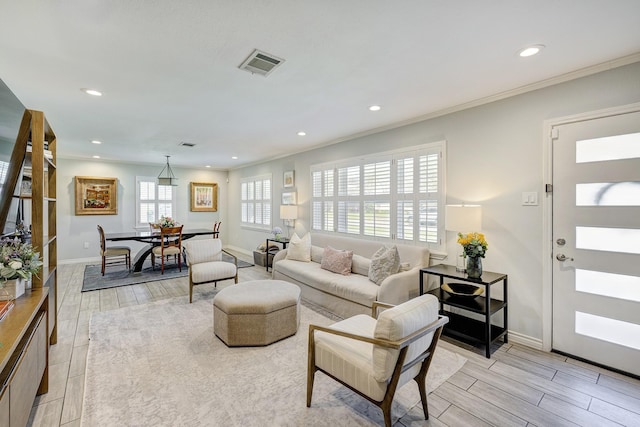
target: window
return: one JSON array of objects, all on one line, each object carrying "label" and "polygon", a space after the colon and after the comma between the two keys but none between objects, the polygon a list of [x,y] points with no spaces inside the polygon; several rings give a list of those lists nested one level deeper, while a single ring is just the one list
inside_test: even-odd
[{"label": "window", "polygon": [[311,226],[313,230],[362,236],[378,240],[392,240],[407,243],[426,244],[433,249],[441,249],[444,225],[441,221],[444,197],[442,176],[444,141],[408,149],[373,155],[364,158],[350,159],[336,163],[316,165],[311,168],[312,196],[312,211]]},{"label": "window", "polygon": [[261,176],[246,178],[241,181],[241,225],[264,229],[271,229],[271,213],[272,209],[271,194],[271,185],[272,179],[270,174]]},{"label": "window", "polygon": [[165,216],[175,217],[175,187],[164,185],[157,185],[157,177],[136,177],[136,227],[148,227],[149,222],[156,222],[160,217]]}]

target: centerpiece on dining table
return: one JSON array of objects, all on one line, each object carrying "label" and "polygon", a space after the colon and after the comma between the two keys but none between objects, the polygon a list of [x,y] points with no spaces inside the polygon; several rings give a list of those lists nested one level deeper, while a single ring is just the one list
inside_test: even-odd
[{"label": "centerpiece on dining table", "polygon": [[155,223],[152,224],[152,227],[157,229],[175,227],[179,225],[179,224],[176,220],[171,217],[167,216],[161,216],[159,220]]}]

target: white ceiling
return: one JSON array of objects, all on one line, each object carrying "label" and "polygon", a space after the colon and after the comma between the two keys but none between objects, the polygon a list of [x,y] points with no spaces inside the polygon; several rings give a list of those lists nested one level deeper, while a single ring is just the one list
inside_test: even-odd
[{"label": "white ceiling", "polygon": [[[163,164],[167,153],[173,166],[232,168],[335,142],[356,135],[391,126],[582,69],[640,53],[640,0],[490,0],[413,0],[393,1],[371,0],[280,1],[256,0],[72,0],[59,2],[43,0],[0,0],[0,77],[27,107],[44,111],[58,138],[58,155],[69,158],[89,158],[96,154],[107,160]],[[267,78],[237,69],[255,47],[286,60]],[[523,60],[515,52],[529,44],[547,45],[540,55]],[[87,96],[80,88],[94,88],[105,92],[101,98]],[[372,103],[382,105],[382,110],[374,113],[367,110]],[[181,141],[197,144],[195,148],[179,147]],[[95,138],[104,142],[99,147],[89,142]],[[304,138],[296,135],[301,129],[308,133]]]}]

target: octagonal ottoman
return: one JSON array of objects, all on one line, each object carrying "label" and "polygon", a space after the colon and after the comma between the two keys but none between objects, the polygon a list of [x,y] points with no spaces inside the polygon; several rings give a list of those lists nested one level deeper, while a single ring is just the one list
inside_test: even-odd
[{"label": "octagonal ottoman", "polygon": [[300,298],[301,292],[299,286],[280,280],[254,280],[233,285],[223,289],[213,299],[214,325],[214,333],[228,346],[265,346],[295,334],[298,328],[300,319]]}]

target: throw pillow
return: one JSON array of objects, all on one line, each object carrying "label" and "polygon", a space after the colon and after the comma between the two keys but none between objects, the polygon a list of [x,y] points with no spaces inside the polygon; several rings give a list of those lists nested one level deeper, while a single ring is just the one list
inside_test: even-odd
[{"label": "throw pillow", "polygon": [[307,262],[311,262],[311,237],[309,233],[308,233],[301,238],[295,233],[294,233],[290,240],[289,244],[287,248],[287,252],[286,259]]},{"label": "throw pillow", "polygon": [[379,285],[389,276],[398,272],[400,263],[399,255],[396,246],[388,247],[383,246],[373,255],[368,275],[369,280]]},{"label": "throw pillow", "polygon": [[353,251],[340,250],[327,246],[324,250],[321,263],[321,268],[332,272],[344,275],[350,275],[351,273]]},{"label": "throw pillow", "polygon": [[370,259],[356,254],[354,254],[352,258],[352,273],[359,274],[364,276],[368,276],[369,268],[370,270],[371,261]]}]

